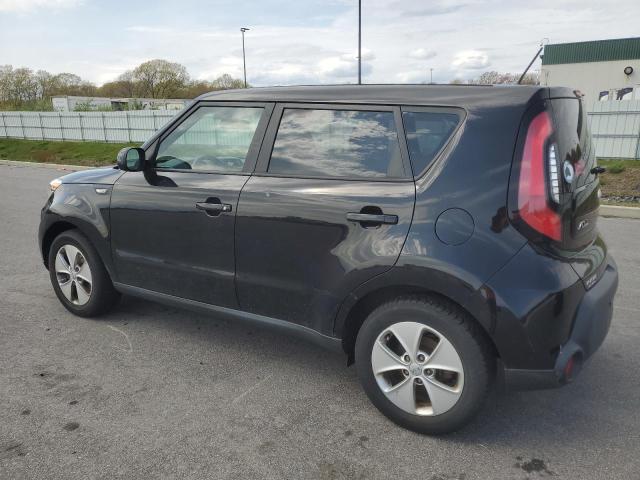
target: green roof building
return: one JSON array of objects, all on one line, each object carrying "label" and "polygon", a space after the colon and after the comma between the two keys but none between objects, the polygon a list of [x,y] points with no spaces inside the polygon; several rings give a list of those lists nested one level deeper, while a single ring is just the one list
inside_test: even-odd
[{"label": "green roof building", "polygon": [[581,91],[585,96],[587,108],[591,110],[590,105],[597,101],[640,100],[640,37],[630,38],[603,40],[546,45],[542,59],[541,76],[541,84],[552,86],[569,86]]}]

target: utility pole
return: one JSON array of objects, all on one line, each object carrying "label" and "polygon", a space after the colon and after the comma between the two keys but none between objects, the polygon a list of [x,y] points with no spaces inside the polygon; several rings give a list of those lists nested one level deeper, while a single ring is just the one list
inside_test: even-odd
[{"label": "utility pole", "polygon": [[362,84],[361,79],[361,72],[362,74],[361,65],[362,56],[361,51],[361,4],[362,0],[358,0],[358,85]]},{"label": "utility pole", "polygon": [[433,70],[435,69],[431,68],[429,69],[430,71],[430,84],[433,84]]},{"label": "utility pole", "polygon": [[251,29],[245,27],[241,27],[240,30],[242,34],[242,42],[243,60],[244,82],[244,88],[247,88],[246,63],[245,46],[245,44],[244,33],[249,30]]}]

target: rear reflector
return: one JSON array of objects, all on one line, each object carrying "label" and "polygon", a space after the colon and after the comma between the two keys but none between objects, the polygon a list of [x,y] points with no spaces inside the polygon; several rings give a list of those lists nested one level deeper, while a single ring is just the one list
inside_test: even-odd
[{"label": "rear reflector", "polygon": [[552,132],[552,125],[551,120],[547,112],[542,112],[533,119],[528,129],[521,163],[518,190],[518,209],[520,218],[536,231],[556,241],[560,241],[562,234],[560,217],[549,205],[550,200],[556,201],[554,194],[554,187],[557,187],[558,198],[559,202],[559,190],[555,149],[553,151],[553,159],[556,169],[551,169],[552,158],[550,146],[548,158],[548,166],[550,174],[555,172],[555,178],[551,176],[548,181],[545,171],[547,151],[546,143]]}]

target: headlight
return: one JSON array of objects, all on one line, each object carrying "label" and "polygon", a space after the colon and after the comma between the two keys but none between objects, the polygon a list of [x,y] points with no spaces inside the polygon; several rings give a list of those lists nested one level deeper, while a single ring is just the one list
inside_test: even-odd
[{"label": "headlight", "polygon": [[49,183],[50,191],[52,192],[56,191],[61,184],[62,184],[62,180],[60,178],[56,178]]}]

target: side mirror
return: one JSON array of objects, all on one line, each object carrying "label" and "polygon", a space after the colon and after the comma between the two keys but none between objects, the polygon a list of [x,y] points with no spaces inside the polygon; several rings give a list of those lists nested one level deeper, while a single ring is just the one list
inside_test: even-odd
[{"label": "side mirror", "polygon": [[144,169],[145,156],[145,152],[143,149],[135,147],[126,147],[119,151],[117,158],[117,164],[120,169],[124,171],[140,171]]}]

